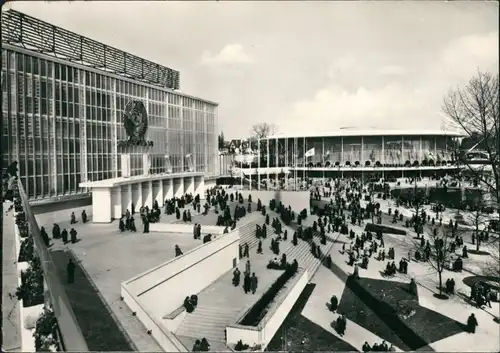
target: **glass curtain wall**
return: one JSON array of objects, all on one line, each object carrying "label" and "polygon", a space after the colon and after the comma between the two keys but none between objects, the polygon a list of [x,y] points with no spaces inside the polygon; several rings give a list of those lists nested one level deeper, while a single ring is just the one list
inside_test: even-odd
[{"label": "glass curtain wall", "polygon": [[162,173],[171,168],[174,173],[186,172],[190,164],[192,171],[205,172],[207,176],[219,175],[217,141],[217,106],[203,101],[98,73],[53,61],[49,58],[36,56],[8,49],[2,49],[2,117],[4,122],[2,134],[3,167],[14,161],[18,161],[19,174],[29,197],[42,199],[85,192],[79,186],[80,182],[107,179],[121,176],[121,151],[116,141],[128,139],[122,125],[122,113],[129,100],[141,100],[148,111],[148,131],[146,139],[154,142],[154,146],[147,149],[143,147],[133,147],[126,150],[131,156],[131,175],[143,174],[143,153],[151,154],[151,173]]}]

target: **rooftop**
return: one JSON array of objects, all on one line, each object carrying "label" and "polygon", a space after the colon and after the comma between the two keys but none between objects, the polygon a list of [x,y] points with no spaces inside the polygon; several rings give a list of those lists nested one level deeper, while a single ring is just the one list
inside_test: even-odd
[{"label": "rooftop", "polygon": [[279,133],[268,137],[269,139],[290,138],[317,137],[346,137],[369,136],[439,136],[462,137],[466,134],[455,131],[448,131],[433,129],[406,130],[386,129],[369,129],[347,128],[342,128],[337,130],[329,132],[302,133],[298,134],[283,134]]},{"label": "rooftop", "polygon": [[14,10],[9,10],[2,13],[2,42],[16,46],[76,62],[85,65],[156,85],[173,89],[180,89],[180,77],[179,72],[158,64],[128,53],[86,37],[56,26]]}]

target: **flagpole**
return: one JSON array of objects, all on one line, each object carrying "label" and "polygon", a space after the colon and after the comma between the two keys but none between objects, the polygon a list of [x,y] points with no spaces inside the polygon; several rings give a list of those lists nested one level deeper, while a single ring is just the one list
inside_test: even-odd
[{"label": "flagpole", "polygon": [[298,138],[294,137],[294,159],[293,168],[294,166],[294,191],[297,191],[297,160],[298,146],[297,139]]},{"label": "flagpole", "polygon": [[324,142],[324,136],[322,139],[322,164],[323,174],[322,172],[323,176],[323,183],[325,183],[325,159]]},{"label": "flagpole", "polygon": [[[251,167],[249,163],[249,189],[251,192],[252,188],[252,178]],[[246,151],[251,151],[251,146],[250,141],[249,139],[247,143],[248,145],[248,150]],[[250,156],[248,160],[249,162],[250,160]]]},{"label": "flagpole", "polygon": [[243,161],[242,157],[243,139],[241,139],[240,142],[240,185],[242,191],[243,189]]},{"label": "flagpole", "polygon": [[269,175],[270,157],[270,144],[269,137],[266,138],[267,142],[266,157],[266,165],[267,163],[266,172],[266,190],[268,189],[269,181]]},{"label": "flagpole", "polygon": [[258,180],[257,190],[261,191],[260,190],[260,163],[261,155],[260,140],[260,136],[258,136],[258,151],[257,174],[257,182]]},{"label": "flagpole", "polygon": [[[303,174],[303,182],[305,181],[306,171],[307,163],[307,159],[305,155],[306,151],[306,139],[307,138],[303,137],[303,150],[304,156],[303,161],[304,165]],[[307,182],[306,185],[307,187]]]}]

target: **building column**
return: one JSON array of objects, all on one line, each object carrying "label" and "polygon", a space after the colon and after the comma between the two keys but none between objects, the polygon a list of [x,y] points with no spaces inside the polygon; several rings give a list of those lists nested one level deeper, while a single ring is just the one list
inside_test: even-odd
[{"label": "building column", "polygon": [[195,193],[200,195],[200,199],[204,199],[205,197],[205,189],[204,176],[200,176],[199,179],[199,183],[197,189],[196,187]]},{"label": "building column", "polygon": [[134,205],[134,211],[138,212],[141,206],[143,206],[142,184],[142,183],[139,182],[132,185],[132,202]]},{"label": "building column", "polygon": [[171,178],[166,180],[167,184],[167,186],[168,187],[164,188],[165,195],[164,199],[172,199],[174,196],[174,183],[173,178]]},{"label": "building column", "polygon": [[112,205],[111,188],[93,188],[92,191],[92,198],[93,216],[92,218],[94,223],[110,223],[112,218]]},{"label": "building column", "polygon": [[122,215],[123,204],[122,201],[123,201],[122,196],[122,186],[118,186],[111,189],[112,209],[112,218],[115,219],[120,219]]},{"label": "building column", "polygon": [[163,196],[164,195],[163,186],[163,180],[160,180],[158,183],[158,189],[155,195],[155,199],[157,202],[159,207],[163,207],[164,203],[164,199],[165,200]]},{"label": "building column", "polygon": [[186,193],[185,185],[183,176],[182,178],[181,176],[179,179],[178,177],[179,183],[179,187],[177,191],[177,195],[176,196],[180,198],[182,196]]},{"label": "building column", "polygon": [[418,155],[419,166],[420,168],[420,165],[423,159],[422,156],[422,138],[420,135],[419,140],[419,157]]},{"label": "building column", "polygon": [[153,188],[152,181],[147,181],[143,183],[142,182],[143,200],[143,206],[147,206],[151,209],[153,206]]},{"label": "building column", "polygon": [[190,193],[195,196],[195,177],[193,176],[191,177],[186,178],[188,181],[188,187],[186,192],[189,193]]}]

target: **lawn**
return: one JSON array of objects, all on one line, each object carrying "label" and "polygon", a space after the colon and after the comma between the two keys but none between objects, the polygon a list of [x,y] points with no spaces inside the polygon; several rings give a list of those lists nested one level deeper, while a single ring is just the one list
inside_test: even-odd
[{"label": "lawn", "polygon": [[285,350],[293,352],[302,351],[357,351],[355,348],[301,315],[301,313],[304,307],[315,288],[315,284],[308,284],[299,297],[282,324],[268,345],[265,351],[283,351],[283,345],[282,337],[286,335],[286,346]]},{"label": "lawn", "polygon": [[389,281],[361,278],[357,280],[348,278],[340,303],[338,311],[354,322],[377,335],[383,339],[392,343],[405,351],[410,351],[421,349],[432,350],[428,345],[434,342],[464,331],[464,325],[432,310],[419,306],[418,297],[408,293],[409,284]]},{"label": "lawn", "polygon": [[[80,266],[77,259],[73,257],[72,253],[59,250],[51,252],[54,264],[58,269],[58,273],[66,291],[69,300],[85,340],[90,351],[134,351],[131,346],[124,333],[115,320],[95,287]],[[66,270],[66,265],[70,256],[76,266],[74,283],[67,284]]]}]

